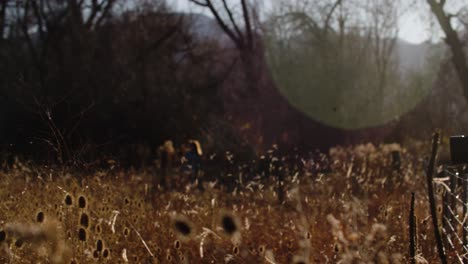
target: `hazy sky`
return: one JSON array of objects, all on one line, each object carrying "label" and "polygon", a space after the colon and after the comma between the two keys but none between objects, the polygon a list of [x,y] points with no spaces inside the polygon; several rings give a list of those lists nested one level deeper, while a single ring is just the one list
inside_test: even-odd
[{"label": "hazy sky", "polygon": [[[418,11],[409,11],[404,14],[400,19],[399,24],[400,27],[399,32],[399,37],[411,43],[420,43],[431,38],[431,35],[437,39],[437,34],[431,34],[430,22],[428,19],[429,16],[428,9],[424,1],[418,9]],[[203,9],[201,9],[190,4],[188,4],[189,0],[172,0],[178,10],[187,11],[202,12]],[[459,10],[462,5],[468,6],[465,0],[447,0],[447,9],[451,11]],[[264,2],[273,1],[271,0],[267,0]],[[438,27],[434,27],[437,31]]]}]

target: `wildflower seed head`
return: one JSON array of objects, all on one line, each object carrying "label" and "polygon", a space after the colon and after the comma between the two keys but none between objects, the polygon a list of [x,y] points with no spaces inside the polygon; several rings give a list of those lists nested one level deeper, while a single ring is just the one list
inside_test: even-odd
[{"label": "wildflower seed head", "polygon": [[24,243],[22,239],[17,239],[15,242],[15,246],[19,248],[21,248],[22,247]]},{"label": "wildflower seed head", "polygon": [[177,220],[174,222],[174,226],[177,231],[182,235],[184,236],[188,236],[191,234],[191,230],[192,231],[190,226],[189,223],[181,220]]},{"label": "wildflower seed head", "polygon": [[102,230],[101,226],[102,225],[98,224],[95,226],[95,230],[96,234],[101,234]]},{"label": "wildflower seed head", "polygon": [[101,250],[102,252],[103,247],[103,243],[101,239],[99,239],[96,244],[96,250],[100,252]]},{"label": "wildflower seed head", "polygon": [[45,217],[43,212],[41,211],[39,212],[38,212],[36,216],[36,220],[38,223],[42,223],[43,222]]},{"label": "wildflower seed head", "polygon": [[80,241],[86,241],[87,235],[86,230],[84,228],[80,228],[78,232],[78,237]]},{"label": "wildflower seed head", "polygon": [[86,198],[83,196],[79,196],[78,200],[78,204],[79,208],[85,208],[87,203]]},{"label": "wildflower seed head", "polygon": [[69,194],[68,193],[65,197],[64,202],[67,206],[71,206],[73,204],[73,200],[71,195]]},{"label": "wildflower seed head", "polygon": [[86,213],[82,213],[80,219],[80,225],[84,227],[84,228],[88,228],[89,224],[89,218],[87,214]]},{"label": "wildflower seed head", "polygon": [[237,219],[232,215],[230,214],[223,214],[221,218],[221,225],[226,234],[231,235],[235,234],[238,230],[239,232],[239,227]]}]

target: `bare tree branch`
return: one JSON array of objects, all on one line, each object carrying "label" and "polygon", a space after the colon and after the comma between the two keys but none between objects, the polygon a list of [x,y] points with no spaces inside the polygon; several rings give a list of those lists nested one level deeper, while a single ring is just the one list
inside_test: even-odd
[{"label": "bare tree branch", "polygon": [[4,35],[6,23],[6,14],[7,4],[8,0],[1,0],[0,11],[0,40],[2,40]]},{"label": "bare tree branch", "polygon": [[[86,27],[87,29],[91,29],[93,27],[100,26],[103,21],[108,15],[115,2],[115,0],[104,0],[100,3],[97,2],[97,0],[93,0],[91,14],[86,23]],[[96,18],[97,17],[97,21],[94,21]],[[100,14],[99,16],[97,15]]]},{"label": "bare tree branch", "polygon": [[445,13],[444,8],[445,1],[441,0],[439,3],[435,0],[427,0],[427,3],[430,5],[432,12],[436,17],[445,35],[445,41],[450,48],[452,52],[452,62],[454,65],[458,76],[463,88],[464,93],[464,97],[468,100],[468,65],[466,59],[466,54],[463,48],[463,44],[458,34],[452,26],[450,20],[450,16]]},{"label": "bare tree branch", "polygon": [[242,42],[244,45],[243,35],[241,31],[234,18],[233,13],[227,4],[226,0],[222,0],[223,6],[225,10],[228,15],[230,21],[234,28],[237,33],[237,36],[241,43]]},{"label": "bare tree branch", "polygon": [[247,5],[246,0],[241,0],[242,8],[244,17],[244,21],[247,33],[247,42],[249,47],[251,47],[253,44],[252,26],[251,25],[250,17]]},{"label": "bare tree branch", "polygon": [[333,15],[338,6],[341,5],[342,1],[343,0],[336,0],[332,7],[328,13],[327,15],[324,23],[325,33],[327,33],[330,28],[330,22]]},{"label": "bare tree branch", "polygon": [[203,2],[196,0],[188,0],[191,2],[197,5],[205,7],[208,7],[208,3],[207,2]]},{"label": "bare tree branch", "polygon": [[[211,0],[206,0],[206,7],[208,7],[213,15],[214,15],[217,22],[222,29],[231,39],[236,45],[237,47],[241,49],[243,48],[243,44],[241,40],[234,33],[224,21],[221,16],[212,3]],[[188,0],[196,4],[200,1]]]}]

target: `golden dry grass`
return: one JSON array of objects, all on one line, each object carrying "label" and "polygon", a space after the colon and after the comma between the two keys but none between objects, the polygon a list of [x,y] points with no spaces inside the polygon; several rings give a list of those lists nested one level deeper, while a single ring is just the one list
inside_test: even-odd
[{"label": "golden dry grass", "polygon": [[[335,148],[330,151],[331,172],[324,173],[318,172],[286,177],[286,196],[284,204],[278,204],[275,181],[249,181],[229,194],[213,182],[206,182],[204,193],[187,184],[176,190],[151,192],[151,178],[154,173],[151,169],[141,171],[103,170],[88,175],[72,170],[47,168],[17,162],[13,168],[0,174],[0,263],[385,263],[408,263],[408,217],[411,191],[418,193],[416,211],[418,230],[419,254],[430,263],[437,261],[426,198],[424,175],[420,159],[397,146],[384,145],[380,146],[363,145],[349,148]],[[389,152],[397,147],[402,153],[402,169],[399,173],[391,168]],[[179,176],[173,175],[171,181],[179,181]]]}]

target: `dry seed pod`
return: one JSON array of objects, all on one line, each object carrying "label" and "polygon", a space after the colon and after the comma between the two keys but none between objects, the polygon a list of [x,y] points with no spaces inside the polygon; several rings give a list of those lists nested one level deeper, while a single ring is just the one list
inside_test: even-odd
[{"label": "dry seed pod", "polygon": [[85,196],[81,195],[83,196],[79,196],[78,200],[78,204],[79,208],[83,208],[82,209],[86,208],[87,202],[87,198],[86,200]]},{"label": "dry seed pod", "polygon": [[233,250],[233,254],[236,255],[238,255],[240,251],[238,246],[234,246]]},{"label": "dry seed pod", "polygon": [[18,238],[15,242],[15,246],[18,248],[21,248],[23,246],[24,242],[20,237],[19,240]]},{"label": "dry seed pod", "polygon": [[103,243],[101,239],[97,240],[96,246],[96,250],[99,252],[103,250]]},{"label": "dry seed pod", "polygon": [[6,232],[4,230],[0,230],[0,243],[6,240]]},{"label": "dry seed pod", "polygon": [[87,235],[86,230],[84,228],[80,228],[78,232],[78,236],[79,240],[84,241],[86,241]]},{"label": "dry seed pod", "polygon": [[266,246],[262,245],[258,248],[258,252],[261,254],[263,254],[265,251],[265,247]]},{"label": "dry seed pod", "polygon": [[174,216],[172,220],[172,225],[175,231],[176,231],[180,238],[185,239],[187,239],[191,238],[194,232],[193,224],[185,217],[183,216]]},{"label": "dry seed pod", "polygon": [[124,236],[127,237],[129,236],[130,232],[130,231],[126,226],[123,231]]},{"label": "dry seed pod", "polygon": [[80,219],[80,225],[84,227],[84,228],[88,228],[89,224],[89,218],[87,214],[86,213],[82,213]]},{"label": "dry seed pod", "polygon": [[176,240],[174,244],[174,248],[178,250],[181,248],[181,244],[179,240]]},{"label": "dry seed pod", "polygon": [[38,223],[42,223],[44,220],[45,216],[43,212],[41,211],[39,211],[36,216],[36,220]]},{"label": "dry seed pod", "polygon": [[73,199],[71,195],[70,194],[66,194],[64,201],[64,202],[67,206],[71,206],[73,203]]},{"label": "dry seed pod", "polygon": [[240,232],[240,223],[239,219],[232,214],[227,212],[223,212],[221,215],[220,224],[224,231],[227,235],[232,236],[235,234]]},{"label": "dry seed pod", "polygon": [[100,224],[96,224],[95,229],[96,234],[101,234],[102,230],[102,229]]}]

